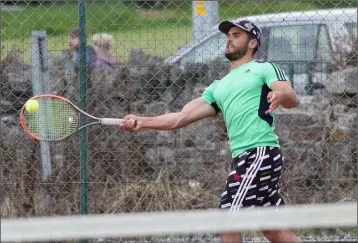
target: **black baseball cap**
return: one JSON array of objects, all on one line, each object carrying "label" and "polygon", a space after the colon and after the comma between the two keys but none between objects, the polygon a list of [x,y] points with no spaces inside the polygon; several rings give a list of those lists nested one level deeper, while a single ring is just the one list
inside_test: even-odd
[{"label": "black baseball cap", "polygon": [[246,20],[234,21],[224,20],[226,21],[223,21],[219,24],[218,29],[223,33],[227,34],[229,31],[231,27],[237,27],[249,33],[253,38],[257,40],[259,45],[260,45],[261,37],[261,32],[260,28],[250,21]]}]

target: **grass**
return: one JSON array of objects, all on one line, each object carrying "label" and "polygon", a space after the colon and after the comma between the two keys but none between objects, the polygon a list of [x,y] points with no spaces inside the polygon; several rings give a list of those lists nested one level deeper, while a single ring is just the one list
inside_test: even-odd
[{"label": "grass", "polygon": [[[145,52],[149,54],[161,56],[167,56],[173,53],[181,46],[191,39],[191,28],[173,25],[173,26],[168,25],[159,29],[155,27],[147,28],[148,29],[141,28],[121,33],[117,32],[109,32],[114,36],[115,40],[113,44],[113,49],[119,62],[124,61],[128,59],[129,52],[132,47],[140,47]],[[12,50],[18,50],[23,56],[25,61],[29,62],[31,58],[30,42],[31,43],[30,37],[22,38],[15,38],[3,41],[2,42],[3,49],[2,50],[2,55],[4,55]],[[67,35],[52,35],[48,36],[48,47],[50,54],[55,56],[61,54],[62,50],[68,49],[68,36]],[[90,43],[91,39],[87,39],[87,43]]]},{"label": "grass", "polygon": [[[3,40],[13,38],[29,36],[32,30],[46,30],[48,35],[54,35],[67,34],[68,30],[78,25],[78,6],[76,2],[59,2],[55,4],[48,2],[40,5],[20,4],[21,11],[6,11],[2,12],[2,31],[1,36]],[[160,26],[164,24],[169,24],[179,23],[183,25],[190,25],[190,19],[186,16],[184,12],[179,11],[169,11],[171,15],[159,15],[148,18],[140,18],[141,9],[134,3],[111,2],[97,1],[95,2],[88,2],[86,16],[87,22],[86,24],[88,33],[93,33],[104,29],[109,32],[120,31],[126,31],[130,30],[134,27]]]},{"label": "grass", "polygon": [[[135,3],[130,1],[121,2],[115,1],[87,1],[86,30],[88,35],[98,32],[109,32],[115,37],[114,50],[119,61],[127,60],[129,50],[133,47],[138,47],[150,54],[165,56],[172,54],[181,46],[191,40],[192,27],[191,23],[192,9],[191,1],[173,1],[163,10],[144,10]],[[48,2],[41,4],[19,4],[19,9],[15,11],[2,10],[1,35],[1,56],[15,49],[19,50],[23,55],[26,62],[30,61],[31,54],[30,49],[30,36],[32,30],[45,30],[48,36],[48,48],[52,55],[57,55],[63,50],[68,48],[68,30],[78,25],[78,3],[69,1],[54,3]],[[339,5],[330,2],[300,1],[288,0],[284,1],[246,1],[232,1],[220,2],[219,14],[220,20],[228,18],[258,14],[315,9],[326,7],[357,7],[357,2],[340,2]]]}]

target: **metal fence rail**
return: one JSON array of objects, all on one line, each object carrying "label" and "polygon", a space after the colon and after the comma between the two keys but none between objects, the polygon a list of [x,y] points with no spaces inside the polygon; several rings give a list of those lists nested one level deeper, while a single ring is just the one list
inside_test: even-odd
[{"label": "metal fence rail", "polygon": [[[279,109],[276,113],[276,129],[285,157],[285,168],[281,185],[287,203],[292,204],[356,201],[357,195],[357,7],[356,1],[239,1],[82,1],[49,1],[1,2],[1,54],[0,59],[1,127],[0,131],[1,195],[1,217],[6,218],[57,215],[130,212],[216,208],[231,160],[225,125],[221,116],[204,120],[181,129],[172,131],[151,131],[129,134],[112,127],[91,127],[63,142],[49,144],[50,168],[43,168],[43,146],[26,136],[18,122],[19,110],[26,100],[34,94],[34,86],[40,82],[32,74],[36,67],[35,59],[40,55],[31,44],[31,33],[45,33],[47,52],[47,71],[41,73],[51,93],[65,96],[96,116],[121,117],[129,113],[147,116],[156,115],[180,110],[185,103],[199,96],[207,86],[227,73],[229,65],[223,54],[225,47],[225,36],[219,33],[215,24],[221,20],[248,17],[256,21],[263,31],[263,43],[256,56],[257,60],[276,63],[285,71],[299,97],[299,106],[290,110]],[[356,238],[356,233],[349,230],[333,229],[329,230],[301,231],[302,236],[314,236],[329,241],[332,236],[348,239]],[[97,34],[102,34],[101,43],[95,47]],[[51,169],[51,175],[46,179],[41,175]],[[101,61],[93,62],[93,58],[99,56]]]}]

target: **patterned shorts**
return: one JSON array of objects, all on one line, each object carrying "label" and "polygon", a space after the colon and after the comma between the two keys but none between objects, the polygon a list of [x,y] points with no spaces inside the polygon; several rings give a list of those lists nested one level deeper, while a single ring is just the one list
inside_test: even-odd
[{"label": "patterned shorts", "polygon": [[233,160],[230,173],[227,179],[225,190],[221,196],[219,207],[223,209],[237,210],[242,207],[249,208],[260,206],[266,207],[271,206],[279,206],[284,205],[284,201],[280,195],[279,184],[283,162],[283,157],[280,149],[275,147],[256,147],[258,148],[251,149],[241,154]]}]

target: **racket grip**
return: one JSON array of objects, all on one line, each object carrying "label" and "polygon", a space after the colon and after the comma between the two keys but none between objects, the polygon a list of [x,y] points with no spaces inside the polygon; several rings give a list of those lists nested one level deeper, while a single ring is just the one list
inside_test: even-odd
[{"label": "racket grip", "polygon": [[106,125],[120,125],[123,121],[122,119],[110,118],[102,118],[101,120],[100,118],[101,124]]}]

